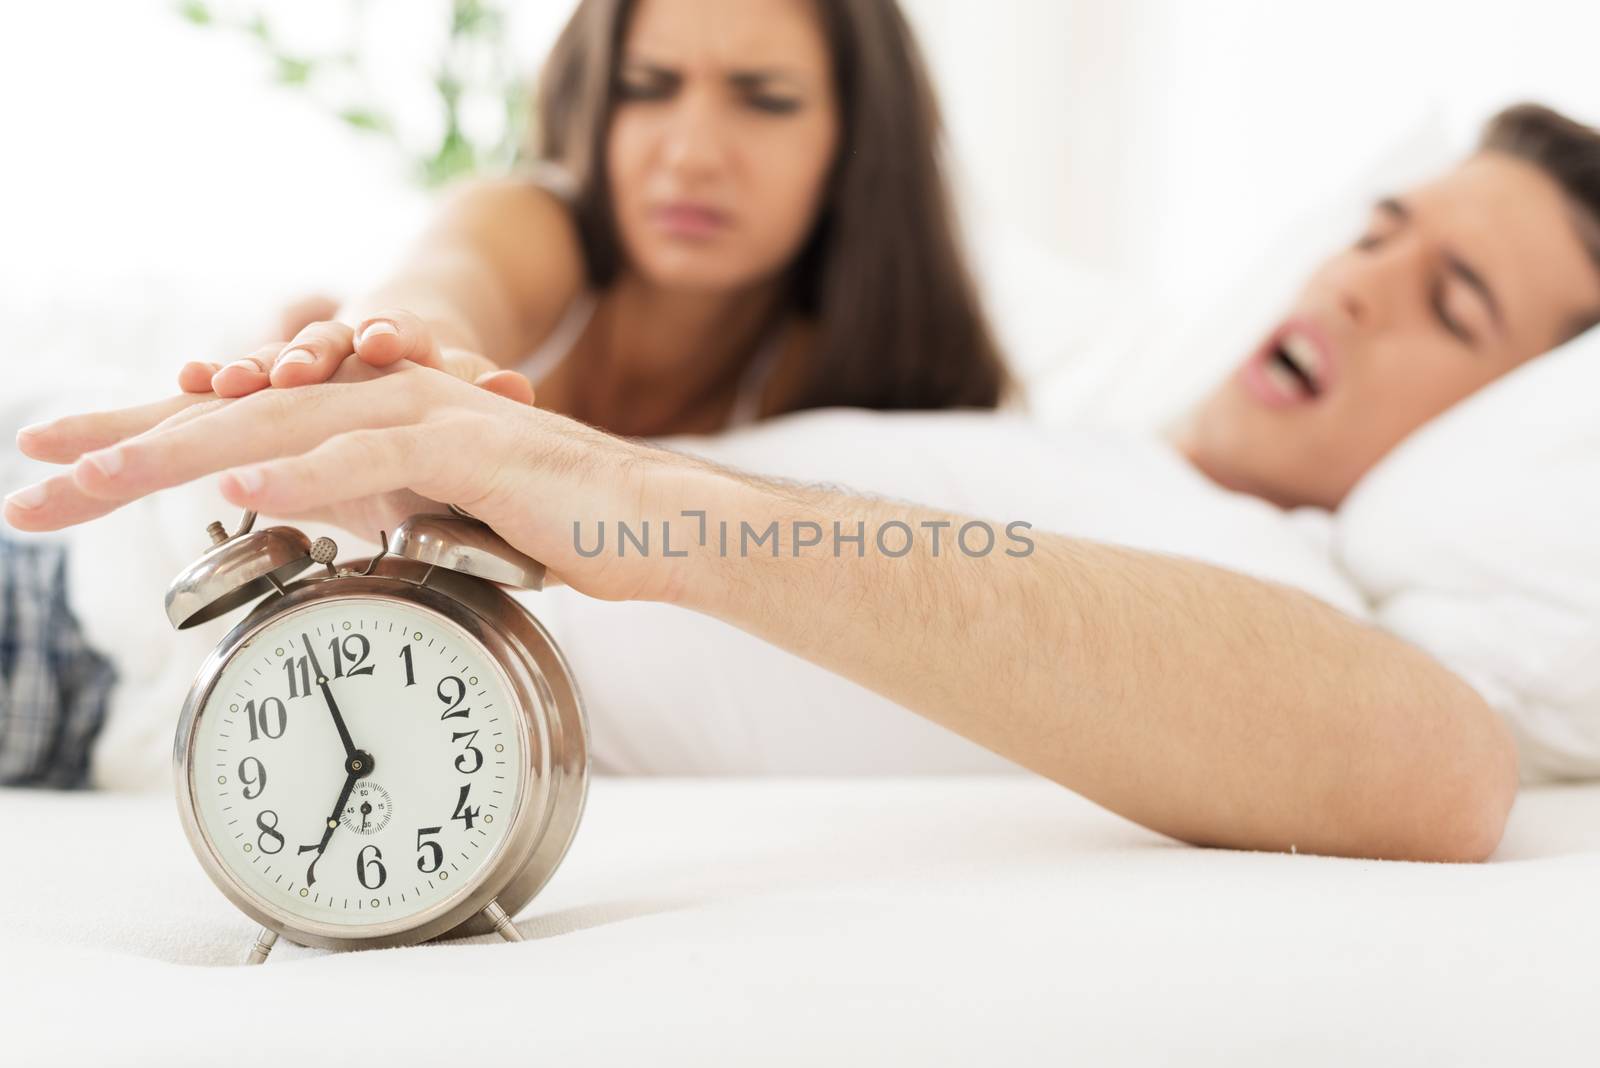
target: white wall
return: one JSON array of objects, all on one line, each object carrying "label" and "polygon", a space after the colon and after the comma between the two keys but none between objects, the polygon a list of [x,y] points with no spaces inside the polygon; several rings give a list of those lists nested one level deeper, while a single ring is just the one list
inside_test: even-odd
[{"label": "white wall", "polygon": [[[1174,302],[1199,304],[1308,205],[1348,185],[1374,150],[1432,111],[1463,137],[1490,108],[1512,97],[1536,95],[1600,120],[1600,5],[1587,0],[1446,3],[1441,0],[1188,0],[905,0],[940,81],[965,187],[985,216]],[[217,289],[265,308],[295,286],[345,285],[378,269],[414,229],[426,207],[388,154],[268,81],[260,59],[244,42],[187,27],[163,0],[93,0],[71,4],[34,4],[9,10],[0,43],[0,315],[16,316],[93,289],[97,278],[163,279],[196,304],[213,299]],[[390,91],[417,101],[409,119],[422,137],[433,118],[414,86],[439,25],[442,0],[386,0],[370,46]],[[569,0],[529,0],[517,6],[512,31],[530,63],[550,39]],[[280,0],[271,9],[313,43],[342,5]],[[100,306],[138,300],[137,290],[121,284]]]},{"label": "white wall", "polygon": [[1465,148],[1482,118],[1513,98],[1538,97],[1596,123],[1600,116],[1600,3],[1586,0],[1020,0],[1008,4],[952,0],[906,0],[939,72],[962,164],[981,203],[1067,252],[1176,302],[1202,304],[1290,222],[1367,172],[1371,158],[1435,115]]}]

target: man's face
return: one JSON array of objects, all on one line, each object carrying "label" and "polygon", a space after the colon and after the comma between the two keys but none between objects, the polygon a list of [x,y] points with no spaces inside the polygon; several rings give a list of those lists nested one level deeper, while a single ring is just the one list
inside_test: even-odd
[{"label": "man's face", "polygon": [[1480,153],[1440,179],[1375,205],[1368,227],[1356,243],[1332,256],[1309,278],[1288,315],[1226,381],[1202,403],[1183,433],[1182,447],[1191,460],[1216,482],[1281,504],[1337,507],[1358,479],[1413,430],[1490,381],[1566,340],[1580,324],[1600,315],[1600,273],[1579,236],[1580,218],[1555,181],[1531,164],[1501,153]]}]

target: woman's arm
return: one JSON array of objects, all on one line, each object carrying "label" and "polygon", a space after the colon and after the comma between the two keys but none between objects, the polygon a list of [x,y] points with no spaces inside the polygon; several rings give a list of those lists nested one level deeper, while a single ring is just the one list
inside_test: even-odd
[{"label": "woman's arm", "polygon": [[[187,392],[239,397],[273,385],[289,387],[329,381],[352,353],[376,368],[407,359],[471,378],[514,366],[548,335],[587,279],[575,223],[559,198],[526,179],[504,179],[463,184],[446,197],[437,216],[383,284],[335,309],[330,320],[308,322],[287,342],[279,340],[225,366],[193,360],[180,370],[177,383]],[[298,349],[309,358],[298,364],[282,359]]]},{"label": "woman's arm", "polygon": [[352,326],[389,309],[403,309],[421,318],[441,348],[461,348],[482,354],[502,367],[511,367],[547,336],[584,284],[585,274],[576,228],[566,207],[556,196],[526,180],[481,181],[461,187],[446,199],[437,217],[417,241],[398,269],[379,286],[342,306],[336,318]]},{"label": "woman's arm", "polygon": [[[228,469],[220,488],[229,501],[271,516],[293,516],[337,505],[366,529],[428,501],[458,503],[577,590],[602,598],[662,600],[718,617],[856,682],[1141,824],[1196,844],[1385,858],[1481,860],[1496,848],[1518,785],[1515,745],[1505,726],[1470,687],[1416,649],[1298,592],[1194,562],[1038,532],[1029,553],[1013,538],[976,557],[959,548],[960,515],[743,474],[507,400],[437,370],[402,361],[372,380],[263,391],[236,401],[203,400],[141,432],[164,408],[68,417],[18,437],[25,454],[76,466],[6,500],[5,519],[22,530],[51,530],[92,518],[148,493]],[[622,552],[619,523],[653,547]],[[603,525],[610,551],[590,552]]]}]

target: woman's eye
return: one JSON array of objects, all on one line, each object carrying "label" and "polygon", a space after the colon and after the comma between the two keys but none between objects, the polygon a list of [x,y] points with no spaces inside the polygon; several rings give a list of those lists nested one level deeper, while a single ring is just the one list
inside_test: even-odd
[{"label": "woman's eye", "polygon": [[670,81],[665,79],[624,79],[619,80],[617,87],[618,96],[625,100],[649,101],[665,99],[670,96],[674,88]]},{"label": "woman's eye", "polygon": [[798,110],[801,105],[800,101],[794,98],[767,94],[754,94],[746,97],[746,102],[752,107],[758,110],[774,114],[789,114]]}]

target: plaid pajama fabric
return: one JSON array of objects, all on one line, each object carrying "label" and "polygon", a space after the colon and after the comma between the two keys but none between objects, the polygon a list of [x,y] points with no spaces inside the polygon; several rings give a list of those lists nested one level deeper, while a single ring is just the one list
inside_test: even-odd
[{"label": "plaid pajama fabric", "polygon": [[91,746],[104,722],[117,674],[110,660],[89,647],[66,601],[67,546],[45,541],[20,542],[0,536],[0,785],[76,788],[87,786]]}]

